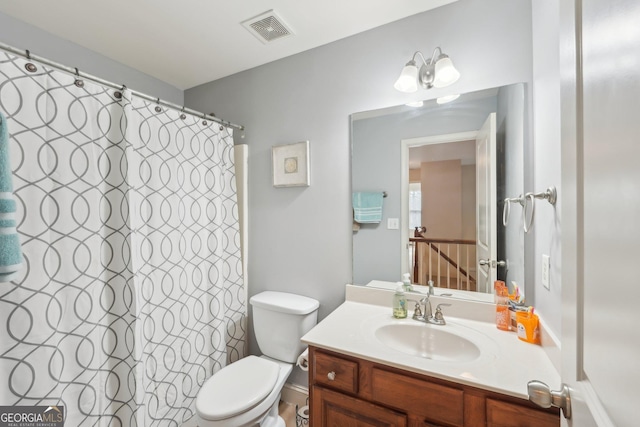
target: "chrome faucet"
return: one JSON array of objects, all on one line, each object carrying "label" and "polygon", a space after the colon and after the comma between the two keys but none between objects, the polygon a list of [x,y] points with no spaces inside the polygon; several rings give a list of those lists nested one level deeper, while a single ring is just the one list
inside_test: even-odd
[{"label": "chrome faucet", "polygon": [[[432,308],[430,300],[430,296],[428,294],[419,300],[419,301],[411,299],[407,301],[411,301],[415,303],[414,312],[412,317],[414,320],[421,321],[432,324],[441,325],[446,325],[443,315],[441,308],[443,306],[449,306],[452,304],[446,304],[442,303],[437,305],[435,315],[432,312]],[[424,305],[424,313],[421,306]]]},{"label": "chrome faucet", "polygon": [[430,300],[430,294],[428,294],[420,300],[420,303],[424,305],[424,314],[422,319],[415,319],[429,322],[429,319],[433,318],[432,313],[432,308]]}]

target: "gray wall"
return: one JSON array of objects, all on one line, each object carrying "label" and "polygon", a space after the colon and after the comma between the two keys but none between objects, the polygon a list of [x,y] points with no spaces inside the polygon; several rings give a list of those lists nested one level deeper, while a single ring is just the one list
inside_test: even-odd
[{"label": "gray wall", "polygon": [[[244,143],[249,144],[249,271],[251,295],[266,290],[290,291],[316,298],[321,302],[320,318],[324,317],[344,301],[344,287],[352,278],[352,258],[349,117],[352,113],[400,104],[428,97],[433,98],[455,91],[466,92],[520,82],[530,82],[532,78],[531,2],[527,0],[461,0],[455,3],[418,15],[330,44],[185,91],[185,102],[189,107],[205,111],[214,111],[220,116],[247,127]],[[394,91],[393,84],[402,67],[417,49],[429,54],[438,45],[451,57],[463,76],[454,86],[407,95]],[[307,188],[273,188],[271,180],[270,154],[272,145],[310,140],[311,162],[311,186]],[[291,381],[304,384],[306,376],[297,371]],[[253,340],[252,351],[258,353]]]},{"label": "gray wall", "polygon": [[388,230],[386,226],[387,217],[401,218],[401,140],[410,138],[423,137],[477,130],[481,128],[488,115],[497,110],[497,97],[474,99],[465,102],[464,97],[450,104],[440,105],[430,102],[422,108],[395,114],[363,119],[354,119],[352,127],[352,181],[353,191],[387,191],[388,197],[384,199],[383,212],[383,221],[379,224],[363,224],[358,232],[353,233],[353,283],[358,284],[366,284],[372,280],[400,281],[402,273],[409,271],[401,266],[401,230]]},{"label": "gray wall", "polygon": [[[545,322],[558,337],[561,331],[561,208],[563,201],[561,187],[560,92],[559,38],[559,0],[533,1],[532,17],[533,23],[533,131],[535,143],[529,157],[533,163],[533,181],[527,191],[539,192],[554,184],[558,190],[558,201],[554,207],[542,199],[536,201],[535,219],[533,228],[527,237],[530,241],[531,259],[527,260],[533,265],[527,271],[527,283],[535,283],[534,301]],[[541,272],[541,258],[543,254],[550,255],[551,266],[550,273],[550,290],[542,287]]]},{"label": "gray wall", "polygon": [[77,67],[79,70],[113,82],[123,84],[132,89],[180,105],[184,103],[184,92],[177,88],[153,77],[71,42],[58,37],[0,12],[0,42],[22,50],[29,50],[34,54],[69,67]]},{"label": "gray wall", "polygon": [[[504,163],[498,167],[504,167],[504,192],[498,191],[499,201],[507,197],[513,198],[525,193],[524,177],[528,171],[524,171],[524,152],[530,145],[529,128],[526,124],[529,111],[527,107],[529,103],[527,99],[524,85],[512,85],[501,88],[498,94],[497,125],[499,133],[504,132]],[[498,249],[498,259],[506,260],[508,264],[505,279],[509,286],[514,282],[526,293],[528,288],[532,288],[530,294],[534,294],[534,284],[525,282],[525,238],[521,219],[522,209],[519,205],[511,204],[511,211],[506,228],[502,228],[503,211],[498,208],[498,231],[504,233],[504,238],[498,241],[504,242],[504,246]],[[503,202],[498,205],[503,207]]]}]

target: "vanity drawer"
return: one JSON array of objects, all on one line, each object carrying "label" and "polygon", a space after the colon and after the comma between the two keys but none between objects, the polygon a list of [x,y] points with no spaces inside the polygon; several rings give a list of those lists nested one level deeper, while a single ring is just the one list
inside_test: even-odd
[{"label": "vanity drawer", "polygon": [[433,425],[429,423],[442,423],[448,426],[464,426],[464,392],[460,389],[442,385],[381,369],[375,368],[372,371],[372,400],[379,403],[383,403],[392,407],[424,418],[424,425]]},{"label": "vanity drawer", "polygon": [[553,414],[543,410],[539,410],[520,405],[493,399],[486,398],[487,427],[560,427],[560,419],[559,414]]},{"label": "vanity drawer", "polygon": [[313,363],[312,380],[314,383],[321,384],[350,393],[357,394],[358,390],[358,363],[354,361],[317,351],[315,353],[315,362]]}]

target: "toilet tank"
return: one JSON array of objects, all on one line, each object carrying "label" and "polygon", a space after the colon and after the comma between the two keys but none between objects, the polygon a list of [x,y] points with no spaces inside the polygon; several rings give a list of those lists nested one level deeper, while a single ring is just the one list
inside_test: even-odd
[{"label": "toilet tank", "polygon": [[267,291],[255,295],[249,300],[252,307],[254,332],[259,348],[263,354],[274,359],[293,364],[304,349],[305,345],[299,339],[317,324],[317,311],[320,303],[314,299],[295,294],[271,291]]}]

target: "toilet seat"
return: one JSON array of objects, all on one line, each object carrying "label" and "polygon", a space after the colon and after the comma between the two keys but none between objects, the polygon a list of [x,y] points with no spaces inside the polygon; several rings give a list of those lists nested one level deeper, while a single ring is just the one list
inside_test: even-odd
[{"label": "toilet seat", "polygon": [[206,381],[198,394],[196,401],[196,406],[199,416],[207,420],[221,420],[232,417],[253,408],[265,399],[274,390],[280,369],[279,365],[275,362],[254,356],[249,356],[223,368]]}]

